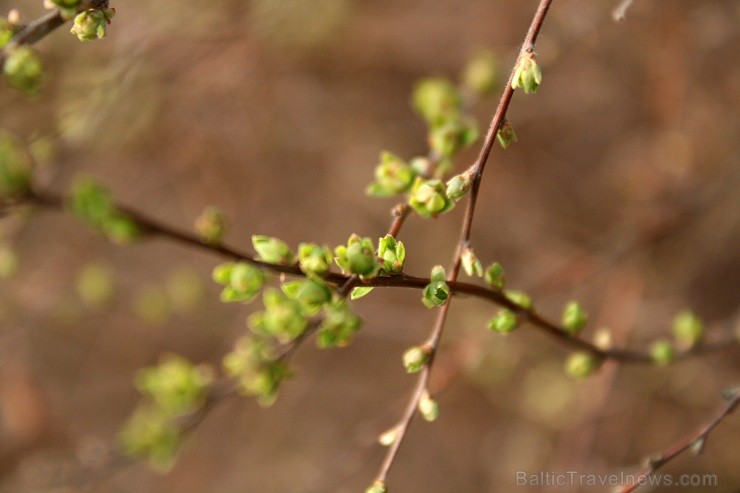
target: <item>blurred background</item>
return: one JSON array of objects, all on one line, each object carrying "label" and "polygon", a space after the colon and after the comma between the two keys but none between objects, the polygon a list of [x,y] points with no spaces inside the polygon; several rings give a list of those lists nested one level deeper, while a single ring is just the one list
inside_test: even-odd
[{"label": "blurred background", "polygon": [[[0,89],[0,127],[17,135],[40,155],[38,185],[61,193],[82,172],[108,185],[121,203],[185,230],[208,204],[222,207],[230,224],[226,242],[247,250],[251,233],[275,235],[294,245],[304,240],[339,245],[352,233],[378,238],[387,228],[393,201],[364,196],[381,149],[409,158],[426,153],[425,126],[408,104],[415,80],[439,74],[456,80],[468,57],[482,47],[495,50],[505,79],[538,2],[493,0],[288,0],[112,2],[118,13],[105,40],[81,45],[64,27],[37,44],[49,77],[39,99],[28,101],[4,84]],[[500,261],[507,269],[510,287],[529,291],[541,313],[558,320],[564,302],[578,298],[591,314],[587,337],[608,326],[616,344],[644,347],[670,331],[670,321],[679,309],[690,308],[706,320],[710,338],[737,327],[740,280],[740,139],[740,4],[736,1],[668,2],[637,0],[622,24],[610,18],[616,1],[556,0],[537,45],[545,81],[536,96],[516,94],[508,115],[520,139],[505,152],[495,148],[484,179],[473,230],[473,245],[484,262]],[[420,304],[418,291],[376,291],[354,304],[367,323],[349,348],[321,351],[306,343],[293,359],[298,375],[284,386],[276,405],[265,411],[249,399],[233,398],[221,403],[187,440],[176,467],[162,476],[140,463],[87,477],[85,484],[61,485],[80,467],[104,463],[106,451],[139,399],[132,383],[136,370],[171,352],[215,366],[245,329],[244,319],[261,304],[223,305],[208,275],[220,258],[159,239],[118,248],[63,213],[40,211],[25,218],[2,218],[2,245],[19,255],[14,274],[0,283],[0,492],[49,491],[142,492],[358,492],[373,480],[385,452],[374,440],[397,421],[415,381],[399,363],[404,349],[425,339],[435,315]],[[608,364],[586,382],[572,382],[561,369],[569,350],[527,327],[506,338],[484,328],[496,308],[476,300],[455,300],[432,381],[441,406],[441,418],[432,425],[416,419],[390,474],[393,492],[570,491],[574,488],[515,487],[516,471],[576,471],[586,474],[636,472],[643,457],[664,449],[704,423],[721,406],[720,390],[740,383],[737,347],[663,368]],[[683,455],[665,468],[666,473],[717,474],[719,486],[695,491],[730,492],[740,490],[740,420],[733,415],[712,435],[702,456]],[[433,221],[411,216],[400,235],[408,251],[406,272],[421,275],[452,258],[463,207]],[[44,13],[39,1],[1,1],[0,13],[17,6],[25,22]],[[474,109],[484,129],[496,105],[492,99]],[[468,166],[477,152],[473,149],[455,159],[458,170]]]}]

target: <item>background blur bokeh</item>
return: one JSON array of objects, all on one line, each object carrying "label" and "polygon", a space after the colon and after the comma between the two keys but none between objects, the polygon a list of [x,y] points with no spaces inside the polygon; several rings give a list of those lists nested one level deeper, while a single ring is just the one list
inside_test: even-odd
[{"label": "background blur bokeh", "polygon": [[[481,47],[493,48],[508,72],[537,2],[494,0],[222,0],[112,2],[118,11],[106,40],[82,45],[63,28],[38,44],[49,78],[40,98],[29,102],[6,86],[0,87],[0,127],[33,144],[41,159],[38,184],[62,192],[76,175],[86,172],[112,188],[120,202],[184,229],[209,204],[223,207],[229,222],[228,242],[248,249],[251,233],[276,235],[294,245],[303,240],[339,245],[352,233],[377,237],[386,230],[392,201],[368,198],[362,193],[382,148],[408,158],[426,152],[425,127],[408,105],[413,82],[430,74],[456,78],[467,57]],[[737,325],[740,282],[740,139],[740,3],[734,0],[678,1],[637,0],[624,23],[610,20],[615,1],[557,0],[537,45],[545,80],[537,96],[516,95],[509,113],[520,140],[505,152],[496,149],[484,180],[472,236],[478,255],[506,266],[511,286],[530,291],[541,313],[557,318],[565,301],[577,297],[591,313],[590,336],[602,325],[613,329],[615,342],[643,347],[668,331],[672,316],[687,307],[704,317],[712,334]],[[17,273],[0,284],[0,493],[31,491],[72,476],[78,464],[97,465],[139,398],[131,383],[135,371],[171,351],[215,366],[245,328],[243,319],[259,305],[221,305],[208,274],[219,258],[156,239],[129,247],[113,246],[66,215],[43,211],[24,219],[2,219],[2,241],[20,255]],[[389,477],[394,492],[567,491],[571,488],[515,487],[515,471],[632,472],[644,456],[663,449],[699,426],[720,406],[719,390],[740,382],[737,348],[660,369],[607,364],[597,377],[575,384],[561,370],[568,351],[537,332],[525,329],[506,339],[484,329],[495,308],[476,300],[455,301],[434,375],[443,415],[432,425],[416,420]],[[358,492],[371,481],[385,452],[374,439],[397,419],[415,380],[400,366],[401,351],[427,336],[434,314],[420,305],[418,291],[377,291],[355,304],[367,324],[348,349],[320,351],[307,343],[294,358],[299,376],[285,385],[275,406],[265,411],[249,399],[233,398],[220,405],[189,438],[173,471],[161,477],[140,463],[52,491],[141,492]],[[665,472],[717,474],[720,485],[705,491],[730,492],[740,489],[740,420],[734,415],[713,434],[702,457],[684,456],[668,465]],[[451,259],[463,208],[435,220],[410,219],[400,235],[408,250],[407,273],[424,274]],[[26,20],[42,14],[41,1],[1,0],[0,12],[17,6]],[[494,100],[475,107],[483,127],[493,112]],[[111,279],[108,297],[88,288],[102,280]],[[473,160],[474,150],[456,159],[460,169]]]}]

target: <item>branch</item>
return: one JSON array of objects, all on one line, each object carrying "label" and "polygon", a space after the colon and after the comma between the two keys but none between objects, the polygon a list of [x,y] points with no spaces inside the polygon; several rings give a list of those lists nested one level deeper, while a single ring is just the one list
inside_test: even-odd
[{"label": "branch", "polygon": [[[450,287],[456,282],[461,265],[462,254],[469,245],[473,219],[481,180],[486,163],[496,140],[496,136],[504,120],[514,92],[512,84],[519,59],[528,52],[532,51],[538,34],[553,0],[541,0],[532,21],[516,62],[512,69],[505,88],[476,162],[469,169],[473,182],[458,245],[447,280]],[[439,346],[451,300],[441,307],[431,334],[424,345],[429,353],[429,359],[421,370],[416,386],[399,423],[395,429],[395,438],[389,448],[374,482],[384,489],[387,476],[410,425],[417,411],[417,407],[424,396],[429,395],[428,384],[435,355]],[[505,298],[502,294],[498,293],[501,298]]]},{"label": "branch", "polygon": [[[537,313],[534,308],[526,308],[511,301],[503,292],[483,286],[450,279],[447,284],[454,296],[466,295],[489,302],[512,311],[521,319],[562,344],[575,350],[584,350],[603,360],[609,359],[627,363],[649,363],[653,361],[648,351],[624,349],[603,349],[586,340],[572,335],[559,325]],[[239,250],[228,245],[203,243],[198,236],[165,224],[131,208],[117,204],[116,209],[125,214],[137,224],[145,238],[160,238],[179,243],[239,262],[246,262],[272,272],[301,277],[306,277],[297,265],[277,265],[255,259],[252,253]],[[361,280],[356,276],[349,276],[330,271],[324,279],[328,282],[339,287],[338,293],[344,297],[356,286],[395,288],[423,289],[432,281],[428,278],[402,274]],[[64,211],[67,198],[51,192],[35,190],[24,196],[1,205],[0,210],[11,209],[25,205],[33,205],[44,208]],[[702,353],[723,349],[738,344],[730,334],[717,341],[694,346],[677,354],[675,359],[682,359]],[[396,212],[388,232],[398,233],[408,213],[408,208],[396,208]],[[445,312],[449,303],[441,308],[440,315]]]},{"label": "branch", "polygon": [[658,455],[649,458],[646,465],[638,474],[634,482],[619,490],[619,493],[630,493],[642,485],[646,484],[649,476],[687,450],[692,449],[697,456],[702,451],[710,433],[727,417],[734,412],[740,402],[740,388],[736,387],[726,391],[727,404],[723,406],[710,422],[688,437],[675,444]]}]

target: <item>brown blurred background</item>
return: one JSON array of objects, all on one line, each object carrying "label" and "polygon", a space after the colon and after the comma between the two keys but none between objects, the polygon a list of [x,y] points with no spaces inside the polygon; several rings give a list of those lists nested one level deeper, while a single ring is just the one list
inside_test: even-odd
[{"label": "brown blurred background", "polygon": [[[424,125],[408,105],[413,82],[431,74],[456,78],[467,57],[481,46],[496,50],[507,73],[538,2],[493,0],[350,0],[120,1],[107,40],[82,45],[63,28],[37,45],[49,72],[41,98],[28,102],[5,85],[0,88],[0,127],[18,134],[43,156],[38,184],[62,192],[78,173],[91,174],[113,189],[118,201],[183,229],[210,203],[222,207],[229,220],[228,242],[247,249],[251,233],[276,235],[294,245],[303,240],[339,245],[351,232],[377,237],[387,228],[392,201],[367,198],[362,193],[382,148],[407,158],[426,153]],[[520,140],[507,151],[495,150],[483,184],[473,232],[474,247],[484,262],[499,261],[507,268],[511,287],[530,291],[540,312],[557,319],[564,302],[577,297],[591,313],[589,338],[599,326],[611,327],[616,343],[642,347],[669,332],[670,319],[681,308],[691,308],[706,320],[712,336],[738,325],[740,221],[740,118],[740,3],[734,0],[678,1],[637,0],[623,24],[610,20],[615,1],[557,0],[537,45],[545,79],[537,96],[516,95],[509,113]],[[78,464],[98,464],[139,397],[131,383],[137,368],[153,364],[167,351],[216,365],[245,328],[243,319],[260,305],[221,305],[208,273],[220,259],[158,239],[128,247],[113,246],[64,214],[41,211],[24,220],[2,219],[3,240],[21,256],[17,273],[0,284],[0,491],[191,492],[358,492],[372,480],[385,451],[373,441],[398,418],[414,382],[399,364],[402,350],[425,339],[434,315],[421,305],[418,291],[377,291],[355,304],[367,324],[348,349],[319,351],[307,343],[294,359],[299,376],[285,385],[275,407],[265,411],[248,399],[234,398],[220,405],[187,441],[175,469],[161,477],[138,463],[78,486],[40,487],[73,476]],[[737,348],[660,369],[608,364],[592,379],[575,384],[561,370],[568,351],[531,329],[506,338],[488,332],[484,325],[496,309],[477,300],[455,301],[435,372],[442,415],[433,425],[416,420],[389,477],[393,492],[573,491],[569,488],[515,487],[515,471],[634,472],[643,457],[666,447],[694,430],[720,406],[719,390],[740,383]],[[694,491],[730,492],[740,490],[740,420],[734,415],[713,434],[702,457],[683,456],[664,471],[718,475],[719,486]],[[410,219],[400,236],[408,248],[408,273],[423,274],[452,258],[462,207],[438,220]],[[112,276],[111,299],[88,299],[84,286],[92,265]],[[42,14],[41,1],[2,1],[0,12],[18,6],[25,21]],[[495,100],[476,107],[483,128],[493,111]],[[472,161],[474,150],[455,160],[460,170]]]}]

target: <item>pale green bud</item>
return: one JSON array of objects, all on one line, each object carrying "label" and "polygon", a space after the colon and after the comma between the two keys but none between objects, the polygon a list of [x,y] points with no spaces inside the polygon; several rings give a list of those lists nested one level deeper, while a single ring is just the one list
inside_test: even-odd
[{"label": "pale green bud", "polygon": [[294,256],[288,245],[280,239],[261,235],[252,235],[252,242],[253,246],[257,252],[259,259],[270,264],[289,265],[295,262]]},{"label": "pale green bud", "polygon": [[471,173],[467,171],[461,174],[453,176],[446,184],[447,186],[446,193],[449,198],[456,202],[458,201],[468,193],[472,187],[473,181]]},{"label": "pale green bud", "polygon": [[341,245],[335,248],[335,262],[345,273],[356,274],[365,277],[372,277],[378,274],[380,267],[373,243],[371,239],[366,237],[363,238],[353,233],[348,240],[347,246]]},{"label": "pale green bud", "polygon": [[301,243],[298,247],[298,258],[300,270],[309,275],[323,276],[329,271],[333,258],[331,250],[328,246],[322,246],[312,243]]},{"label": "pale green bud", "polygon": [[498,60],[492,52],[486,50],[478,53],[469,61],[463,73],[463,82],[466,87],[478,94],[482,96],[491,94],[495,89],[498,83],[499,75]]},{"label": "pale green bud", "polygon": [[507,149],[511,142],[517,142],[517,137],[515,132],[512,126],[508,120],[504,120],[502,124],[497,133],[497,140],[503,149]]},{"label": "pale green bud", "polygon": [[489,321],[488,328],[494,331],[504,334],[510,333],[518,327],[519,321],[515,313],[507,309],[501,309],[496,316],[495,316]]},{"label": "pale green bud", "polygon": [[420,346],[415,346],[406,350],[403,355],[403,363],[408,373],[415,373],[421,370],[429,360],[431,356],[431,349],[425,345]]},{"label": "pale green bud", "polygon": [[203,242],[210,244],[217,244],[221,242],[225,232],[225,219],[223,214],[219,208],[213,206],[209,206],[199,215],[195,222],[195,228]]},{"label": "pale green bud", "polygon": [[424,392],[419,401],[417,406],[420,413],[425,420],[431,422],[437,419],[439,415],[439,406],[438,402],[431,397],[428,392]]},{"label": "pale green bud", "polygon": [[676,342],[679,347],[688,348],[700,342],[703,338],[705,329],[702,320],[690,311],[685,310],[676,315],[673,321],[673,331]]},{"label": "pale green bud", "polygon": [[521,291],[512,290],[508,290],[503,294],[511,301],[520,307],[527,310],[532,310],[533,304],[529,295]]},{"label": "pale green bud", "polygon": [[432,127],[428,137],[430,149],[436,152],[443,157],[449,157],[461,150],[469,146],[477,140],[479,135],[476,122],[471,119],[454,119],[437,126]]},{"label": "pale green bud", "polygon": [[375,182],[368,186],[366,191],[369,195],[380,196],[390,196],[405,192],[410,188],[417,173],[413,168],[397,156],[389,152],[384,151],[380,156],[380,161],[375,170]]},{"label": "pale green bud", "polygon": [[483,274],[483,270],[482,263],[475,254],[472,248],[469,247],[464,249],[461,258],[462,266],[468,276],[474,276],[481,277]]},{"label": "pale green bud", "polygon": [[409,204],[416,212],[425,217],[434,217],[453,208],[455,203],[447,196],[445,184],[441,181],[436,179],[430,180],[425,180],[418,176],[413,186],[409,200]]},{"label": "pale green bud", "polygon": [[385,237],[379,239],[378,248],[378,256],[382,261],[382,268],[383,272],[388,274],[399,273],[402,271],[406,253],[404,244],[390,235],[386,235]]},{"label": "pale green bud", "polygon": [[104,38],[107,33],[107,26],[110,22],[109,18],[103,10],[97,9],[88,9],[76,15],[73,26],[69,32],[77,36],[80,41],[87,41]]},{"label": "pale green bud", "polygon": [[414,89],[412,101],[415,109],[424,119],[431,126],[436,125],[444,121],[455,119],[459,116],[462,106],[462,98],[458,91],[452,83],[445,79],[439,78],[431,78],[420,81]]},{"label": "pale green bud", "polygon": [[579,333],[586,325],[588,318],[586,311],[575,301],[570,301],[565,308],[562,315],[562,323],[565,331],[572,335]]},{"label": "pale green bud", "polygon": [[484,279],[487,284],[492,287],[500,290],[505,286],[506,280],[506,274],[504,269],[500,263],[495,262],[486,269],[484,275]]},{"label": "pale green bud", "polygon": [[673,345],[669,340],[662,339],[653,343],[650,349],[650,353],[651,357],[656,364],[663,366],[669,365],[675,358],[675,350]]},{"label": "pale green bud", "polygon": [[393,444],[397,440],[398,436],[399,426],[394,426],[394,427],[386,431],[379,435],[378,439],[378,443],[382,445],[387,447]]},{"label": "pale green bud", "polygon": [[536,60],[536,55],[532,52],[527,52],[518,60],[512,84],[513,89],[520,87],[527,93],[536,93],[542,80],[542,72]]},{"label": "pale green bud", "polygon": [[21,91],[27,96],[32,97],[37,95],[43,81],[43,67],[40,60],[33,49],[27,46],[19,46],[10,51],[5,60],[3,71],[9,83]]},{"label": "pale green bud", "polygon": [[601,365],[601,361],[594,355],[588,352],[583,351],[572,354],[566,361],[565,368],[567,374],[577,379],[584,379],[591,375],[599,369]]}]

